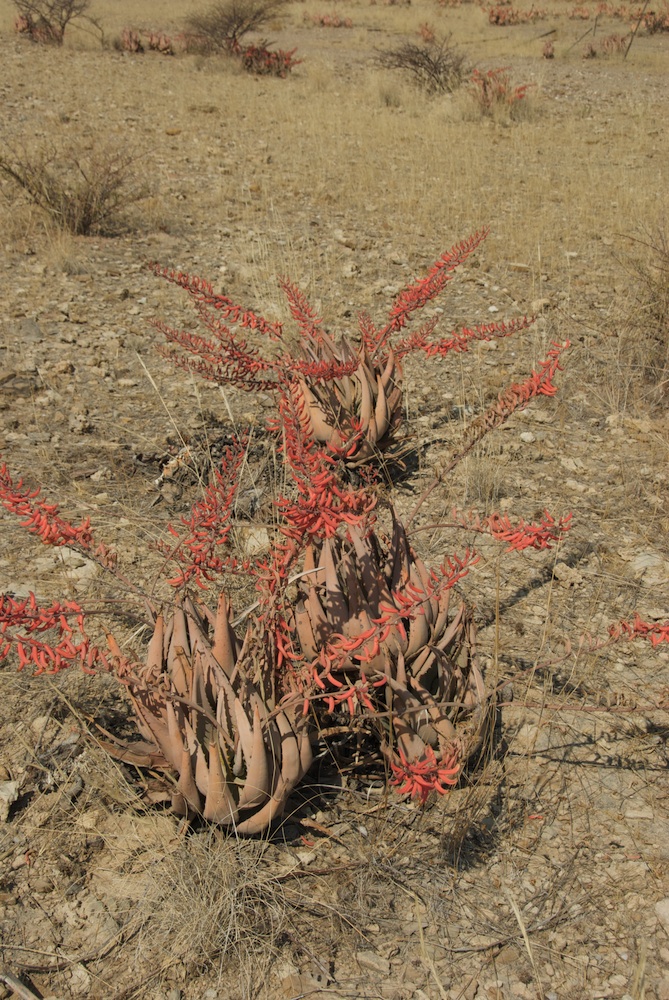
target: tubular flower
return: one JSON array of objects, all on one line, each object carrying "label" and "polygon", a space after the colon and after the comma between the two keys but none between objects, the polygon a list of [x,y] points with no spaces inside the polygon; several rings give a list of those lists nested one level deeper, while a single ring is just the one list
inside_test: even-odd
[{"label": "tubular flower", "polygon": [[448,793],[457,782],[461,765],[458,761],[457,749],[453,749],[452,754],[438,761],[432,748],[428,746],[422,758],[414,761],[408,760],[402,749],[398,750],[397,759],[389,761],[393,776],[389,783],[394,786],[398,794],[417,800],[421,805],[425,803],[430,793],[434,791],[441,795]]},{"label": "tubular flower", "polygon": [[614,641],[624,637],[630,639],[639,637],[648,639],[654,647],[664,642],[669,643],[669,622],[661,623],[647,623],[636,613],[631,621],[622,621],[614,623],[609,627],[609,634]]},{"label": "tubular flower", "polygon": [[21,523],[28,531],[39,536],[45,544],[57,546],[71,546],[76,547],[88,553],[92,552],[93,542],[89,519],[83,520],[79,526],[73,526],[62,518],[57,505],[47,503],[39,497],[42,491],[38,488],[31,490],[25,487],[21,478],[15,484],[4,462],[0,467],[0,502],[10,512],[23,519]]},{"label": "tubular flower", "polygon": [[28,666],[34,674],[55,673],[77,663],[86,672],[93,673],[96,666],[108,668],[109,664],[104,653],[94,646],[86,632],[84,610],[74,601],[54,602],[48,607],[40,606],[34,594],[30,593],[24,600],[18,600],[9,595],[0,595],[0,660],[4,659],[13,647],[17,651],[19,671]]}]

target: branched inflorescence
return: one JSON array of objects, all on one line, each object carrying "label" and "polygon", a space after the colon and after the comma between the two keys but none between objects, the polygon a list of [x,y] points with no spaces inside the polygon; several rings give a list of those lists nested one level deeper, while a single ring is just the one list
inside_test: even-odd
[{"label": "branched inflorescence", "polygon": [[562,541],[571,526],[572,513],[560,517],[557,522],[547,510],[539,523],[526,523],[522,518],[514,524],[508,516],[495,512],[485,518],[474,512],[460,512],[452,510],[453,524],[477,533],[488,534],[496,540],[504,542],[507,546],[506,552],[521,552],[528,548],[540,550],[550,548],[554,543]]},{"label": "branched inflorescence", "polygon": [[173,587],[182,588],[192,581],[201,588],[216,580],[227,570],[239,569],[238,561],[228,554],[222,555],[222,551],[228,543],[232,525],[233,508],[246,449],[247,439],[227,449],[221,460],[220,468],[214,470],[212,482],[205,488],[203,498],[193,505],[190,517],[182,517],[182,525],[189,531],[186,538],[171,524],[167,529],[177,541],[172,547],[164,543],[159,547],[168,557],[179,565],[179,573],[168,581]]},{"label": "branched inflorescence", "polygon": [[[505,338],[527,327],[533,321],[525,316],[511,321],[460,328],[441,338],[434,336],[438,317],[430,319],[419,328],[401,337],[417,314],[440,295],[457,270],[480,246],[487,235],[485,228],[450,249],[437,260],[425,276],[408,285],[396,297],[384,324],[378,328],[366,313],[359,316],[357,341],[344,334],[337,339],[327,332],[300,289],[285,278],[279,281],[300,336],[297,350],[287,350],[282,323],[266,319],[232,301],[227,295],[215,293],[211,284],[200,278],[151,264],[153,272],[185,290],[193,300],[209,337],[176,330],[157,320],[155,326],[178,351],[167,352],[172,362],[215,382],[231,384],[248,391],[273,390],[285,396],[296,387],[302,395],[315,443],[330,445],[349,468],[363,466],[382,457],[397,458],[404,448],[400,433],[403,420],[402,360],[412,353],[421,352],[428,357],[445,358],[449,353],[467,351],[473,342]],[[241,331],[259,335],[274,351],[262,350]]]}]

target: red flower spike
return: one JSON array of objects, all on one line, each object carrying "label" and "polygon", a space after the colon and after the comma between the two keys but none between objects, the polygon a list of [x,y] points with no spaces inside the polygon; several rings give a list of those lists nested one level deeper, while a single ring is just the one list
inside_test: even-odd
[{"label": "red flower spike", "polygon": [[49,545],[74,547],[86,553],[90,553],[93,546],[93,538],[89,518],[82,521],[80,525],[74,526],[62,518],[57,505],[47,503],[40,498],[41,489],[37,488],[32,490],[24,487],[22,478],[15,484],[4,462],[0,467],[0,502],[10,512],[23,519],[21,523],[28,531],[39,536],[44,543]]},{"label": "red flower spike", "polygon": [[422,308],[435,298],[443,289],[455,270],[478,248],[488,235],[489,230],[484,228],[467,239],[455,245],[438,259],[426,276],[399,293],[391,310],[388,323],[378,337],[376,350],[383,349],[390,335],[405,327],[412,313]]},{"label": "red flower spike", "polygon": [[636,612],[631,621],[622,620],[609,626],[609,634],[614,641],[624,638],[632,639],[639,638],[647,638],[655,648],[663,642],[669,643],[669,621],[663,624],[644,622]]},{"label": "red flower spike", "polygon": [[159,546],[164,553],[180,565],[179,574],[168,581],[174,587],[183,587],[191,581],[202,587],[227,570],[240,568],[237,560],[229,556],[222,557],[219,552],[227,543],[231,528],[231,517],[247,446],[247,439],[242,439],[226,450],[221,460],[220,469],[214,471],[214,481],[205,489],[204,497],[193,505],[190,518],[182,517],[181,522],[191,533],[181,541],[179,534],[171,524],[168,528],[171,534],[179,540],[175,547],[170,547],[163,543]]},{"label": "red flower spike", "polygon": [[449,469],[458,463],[486,434],[502,425],[512,414],[525,408],[532,399],[539,395],[554,396],[558,390],[552,381],[558,371],[563,370],[560,362],[561,356],[571,345],[569,340],[562,344],[554,343],[545,360],[540,363],[538,371],[532,371],[531,375],[521,383],[513,384],[499,395],[497,401],[478,417],[465,429],[463,444],[449,464]]},{"label": "red flower spike", "polygon": [[409,761],[400,746],[397,752],[399,763],[391,761],[390,765],[393,775],[389,783],[396,788],[397,793],[418,801],[421,806],[425,804],[430,792],[435,791],[441,795],[447,794],[457,782],[461,767],[456,749],[444,759],[438,760],[433,749],[428,746],[420,760]]},{"label": "red flower spike", "polygon": [[325,450],[316,446],[302,393],[297,385],[290,383],[285,386],[279,400],[280,423],[284,434],[282,449],[297,492],[297,498],[278,497],[275,503],[285,522],[283,530],[286,535],[296,540],[307,541],[312,537],[333,537],[342,524],[359,526],[367,523],[376,503],[376,497],[365,489],[356,490],[338,485],[337,471]]},{"label": "red flower spike", "polygon": [[572,514],[570,513],[562,517],[556,522],[549,512],[545,511],[541,522],[537,524],[527,523],[521,519],[514,525],[507,514],[494,513],[483,519],[476,513],[463,513],[453,509],[452,516],[455,524],[469,530],[490,535],[497,540],[507,543],[507,552],[516,551],[521,552],[528,548],[540,550],[551,548],[553,543],[562,541],[564,537],[571,527]]},{"label": "red flower spike", "polygon": [[[106,655],[91,643],[85,629],[85,612],[75,601],[57,602],[45,607],[39,606],[34,594],[30,593],[26,599],[18,600],[9,595],[0,595],[0,634],[2,641],[0,660],[4,659],[14,646],[19,660],[19,671],[30,666],[35,674],[55,673],[76,663],[87,673],[93,673],[96,665],[108,669],[109,665]],[[41,637],[49,633],[51,642]],[[78,634],[80,641],[75,643]]]}]

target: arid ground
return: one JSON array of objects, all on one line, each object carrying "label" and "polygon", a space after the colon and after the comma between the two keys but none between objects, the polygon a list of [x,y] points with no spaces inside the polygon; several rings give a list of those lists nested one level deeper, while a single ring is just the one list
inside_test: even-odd
[{"label": "arid ground", "polygon": [[[399,511],[407,513],[471,415],[510,382],[525,378],[555,340],[571,342],[556,394],[515,415],[433,493],[416,524],[414,545],[433,564],[473,539],[439,527],[454,506],[526,518],[573,513],[573,528],[557,550],[505,555],[503,545],[479,540],[480,563],[460,585],[478,621],[481,664],[500,704],[489,752],[452,793],[419,809],[386,789],[381,770],[335,768],[324,745],[284,824],[272,836],[243,842],[142,803],[142,774],[114,762],[99,744],[100,729],[131,735],[131,712],[112,678],[70,671],[33,678],[8,659],[0,671],[0,787],[17,785],[0,826],[0,985],[18,978],[35,996],[190,1000],[383,998],[387,1000],[669,1000],[669,645],[622,641],[593,653],[580,648],[582,637],[606,638],[609,625],[637,613],[649,623],[669,620],[669,33],[639,30],[627,55],[602,52],[599,41],[631,27],[587,2],[580,19],[566,0],[546,0],[545,16],[513,26],[491,25],[485,8],[418,0],[410,5],[291,3],[267,28],[266,37],[303,60],[286,79],[252,77],[221,56],[125,54],[111,44],[125,26],[178,33],[190,4],[92,0],[107,44],[72,25],[62,48],[40,46],[14,34],[12,5],[0,3],[0,153],[32,160],[49,147],[94,155],[131,154],[130,174],[148,196],[130,206],[117,233],[76,238],[62,231],[5,176],[0,183],[0,450],[8,466],[76,521],[87,516],[138,586],[160,590],[158,541],[198,497],[208,459],[237,427],[250,427],[260,445],[273,401],[198,382],[163,359],[153,317],[192,327],[194,313],[177,290],[147,272],[150,259],[210,278],[217,289],[269,317],[291,321],[275,277],[294,279],[334,333],[354,330],[359,309],[382,319],[398,291],[451,245],[486,225],[491,234],[438,300],[441,330],[536,312],[534,326],[512,338],[433,362],[417,356],[406,365],[406,425],[418,459],[406,481],[391,488]],[[42,545],[3,513],[0,537],[0,590],[72,599],[100,609],[100,624],[140,654],[147,637],[136,602],[86,560]],[[517,108],[484,115],[465,84],[453,94],[425,95],[405,75],[378,66],[378,53],[419,38],[424,23],[451,40],[481,70],[508,65],[514,83],[532,85]],[[201,456],[200,479],[168,464],[187,443]],[[335,13],[352,19],[352,28],[317,27],[310,16]],[[253,599],[233,580],[234,605],[242,609]],[[239,545],[256,540],[241,512]]]}]

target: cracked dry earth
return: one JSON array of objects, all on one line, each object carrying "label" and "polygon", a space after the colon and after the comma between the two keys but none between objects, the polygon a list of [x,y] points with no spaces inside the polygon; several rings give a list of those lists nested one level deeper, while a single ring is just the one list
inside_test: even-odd
[{"label": "cracked dry earth", "polygon": [[[554,339],[573,341],[556,395],[517,414],[444,484],[422,511],[414,544],[432,563],[472,541],[439,526],[454,505],[522,517],[573,512],[573,528],[557,552],[505,555],[495,543],[477,542],[481,562],[461,585],[478,621],[481,662],[500,702],[487,760],[445,798],[419,809],[388,794],[375,767],[336,770],[324,746],[287,822],[270,839],[239,843],[141,804],[142,775],[114,764],[97,743],[98,727],[131,735],[129,710],[109,676],[28,677],[7,661],[0,672],[0,782],[16,784],[0,822],[0,973],[21,979],[37,996],[209,1000],[253,997],[521,1000],[669,1000],[668,648],[623,642],[596,653],[577,652],[581,635],[606,636],[608,624],[637,612],[648,622],[669,619],[669,423],[665,395],[643,378],[638,347],[650,333],[629,317],[639,289],[618,263],[616,233],[652,219],[666,194],[667,135],[666,39],[644,61],[590,66],[518,56],[516,71],[545,77],[536,119],[520,123],[472,122],[454,117],[449,102],[427,108],[405,94],[397,107],[380,100],[359,52],[336,43],[320,77],[299,69],[289,81],[259,81],[196,68],[192,60],[142,62],[109,52],[32,50],[3,34],[0,49],[7,76],[2,139],[35,135],[131,138],[156,189],[130,231],[113,238],[70,239],[46,230],[20,201],[10,211],[0,254],[2,273],[0,439],[4,459],[74,519],[89,517],[137,586],[160,589],[160,560],[154,544],[198,496],[198,478],[172,461],[188,444],[201,475],[236,425],[252,427],[259,457],[273,403],[194,382],[159,356],[151,317],[191,325],[187,303],[143,268],[152,259],[212,277],[218,288],[265,314],[286,318],[273,275],[289,272],[334,329],[352,329],[360,307],[382,317],[396,292],[445,249],[485,221],[494,229],[480,254],[461,269],[437,304],[443,328],[537,311],[536,325],[514,339],[434,363],[413,359],[406,369],[407,428],[419,459],[407,479],[393,490],[400,513],[407,513],[471,415],[505,385],[527,374]],[[3,516],[0,538],[1,590],[77,599],[98,608],[129,648],[142,649],[141,609],[89,562],[39,545]],[[257,545],[264,525],[241,507],[238,534],[241,547]],[[314,56],[327,48],[313,33],[287,26],[281,35]],[[457,142],[470,156],[467,178],[456,173]],[[239,581],[231,582],[236,608],[253,600]],[[256,480],[273,481],[258,459]],[[558,138],[571,145],[558,163]]]}]

